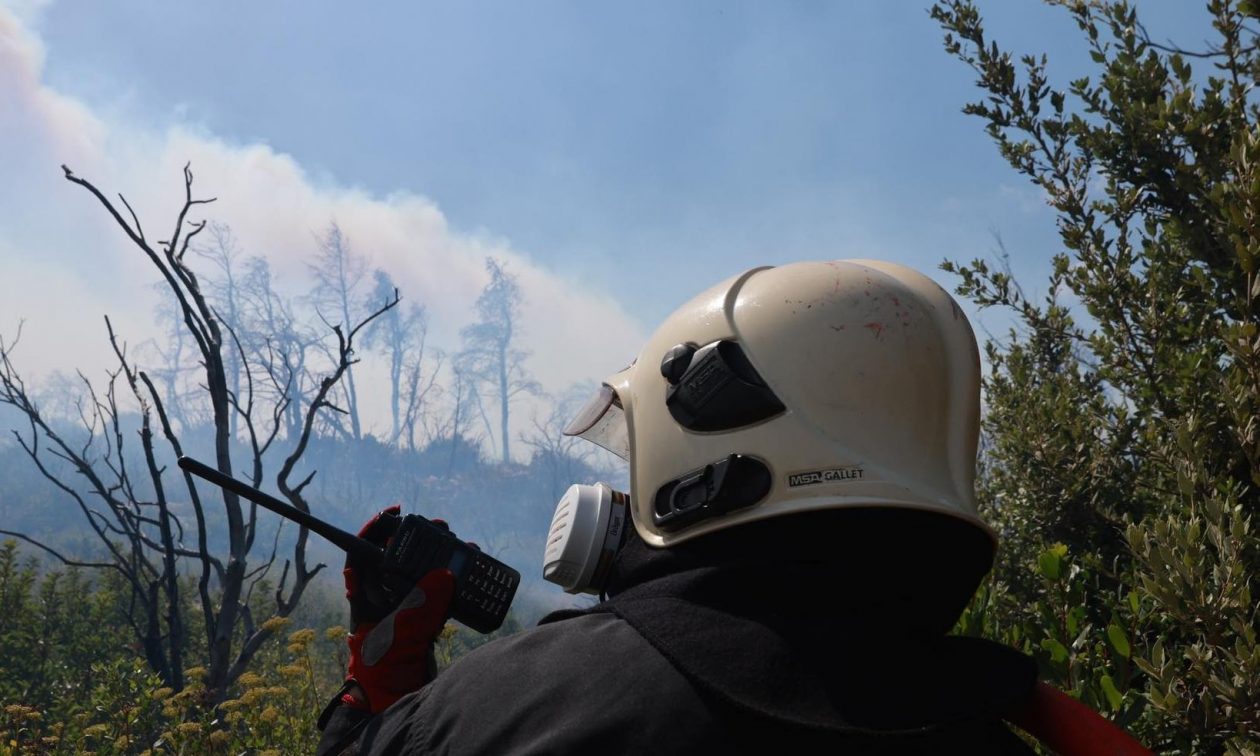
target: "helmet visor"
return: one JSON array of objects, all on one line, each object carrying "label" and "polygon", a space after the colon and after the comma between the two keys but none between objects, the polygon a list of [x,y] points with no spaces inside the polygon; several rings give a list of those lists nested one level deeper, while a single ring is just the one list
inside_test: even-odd
[{"label": "helmet visor", "polygon": [[623,459],[628,460],[629,454],[628,430],[623,409],[616,392],[605,383],[599,390],[583,407],[563,431],[564,435],[578,437],[591,442],[601,447]]}]

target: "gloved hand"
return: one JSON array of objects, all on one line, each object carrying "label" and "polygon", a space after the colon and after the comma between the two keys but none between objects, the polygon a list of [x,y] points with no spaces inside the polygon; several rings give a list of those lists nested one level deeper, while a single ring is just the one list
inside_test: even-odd
[{"label": "gloved hand", "polygon": [[[399,698],[422,687],[434,675],[433,644],[444,625],[454,589],[454,575],[447,569],[429,571],[397,604],[391,600],[385,586],[386,577],[376,566],[349,555],[343,572],[350,606],[352,631],[348,639],[350,654],[346,693],[341,697],[344,704],[378,713],[387,708]],[[395,505],[381,511],[367,522],[359,532],[360,537],[384,548],[397,530],[401,519],[399,507]]]}]

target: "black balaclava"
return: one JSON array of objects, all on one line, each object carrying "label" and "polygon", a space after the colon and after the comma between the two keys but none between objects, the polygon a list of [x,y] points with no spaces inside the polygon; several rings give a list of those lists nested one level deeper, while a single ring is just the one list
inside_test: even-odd
[{"label": "black balaclava", "polygon": [[677,586],[691,585],[686,591],[739,612],[739,604],[762,604],[795,615],[831,615],[847,623],[849,631],[937,636],[949,631],[993,562],[993,541],[977,526],[947,515],[918,510],[883,508],[849,508],[794,514],[741,525],[668,548],[651,548],[632,531],[613,565],[606,590],[609,597],[658,581]]}]

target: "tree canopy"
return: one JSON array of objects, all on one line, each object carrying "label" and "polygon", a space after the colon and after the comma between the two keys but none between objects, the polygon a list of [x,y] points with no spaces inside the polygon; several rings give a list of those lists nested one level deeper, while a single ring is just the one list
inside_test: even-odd
[{"label": "tree canopy", "polygon": [[1015,316],[1011,332],[987,343],[986,409],[979,495],[1004,544],[996,574],[963,620],[963,631],[989,634],[1037,653],[1048,678],[1129,727],[1159,752],[1252,753],[1260,742],[1260,652],[1255,594],[1260,543],[1251,527],[1260,499],[1260,326],[1260,170],[1260,114],[1255,95],[1260,63],[1255,3],[1218,0],[1205,3],[1217,38],[1202,50],[1152,41],[1132,4],[1112,1],[1057,0],[1085,37],[1097,73],[1058,85],[1045,55],[1016,56],[986,36],[981,15],[968,0],[948,0],[930,9],[944,31],[945,50],[973,69],[982,96],[963,109],[980,119],[1004,159],[1041,190],[1056,214],[1062,250],[1052,258],[1045,296],[1029,296],[1001,260],[946,261],[943,268],[960,276],[959,293],[982,307],[1004,307]]}]

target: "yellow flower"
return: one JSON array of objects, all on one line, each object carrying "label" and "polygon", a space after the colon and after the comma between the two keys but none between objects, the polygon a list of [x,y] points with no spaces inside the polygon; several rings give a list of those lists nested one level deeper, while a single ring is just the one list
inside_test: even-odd
[{"label": "yellow flower", "polygon": [[289,677],[299,677],[304,675],[305,671],[300,665],[293,664],[278,666],[278,671],[282,676]]},{"label": "yellow flower", "polygon": [[84,729],[82,733],[84,737],[97,737],[105,734],[108,728],[103,724],[94,724]]},{"label": "yellow flower", "polygon": [[215,746],[222,746],[227,744],[231,741],[231,736],[228,732],[221,730],[216,730],[210,734],[209,739],[211,744]]},{"label": "yellow flower", "polygon": [[239,699],[241,703],[247,706],[253,705],[263,698],[267,694],[265,689],[253,688],[244,692]]},{"label": "yellow flower", "polygon": [[287,617],[273,616],[264,622],[261,627],[262,630],[272,632],[277,631],[285,627],[291,623],[291,619]]},{"label": "yellow flower", "polygon": [[270,723],[276,721],[279,717],[280,711],[274,706],[268,706],[260,713],[259,717],[261,721]]},{"label": "yellow flower", "polygon": [[348,635],[348,631],[343,626],[337,625],[327,629],[325,632],[325,638],[330,641],[339,641],[344,639]]},{"label": "yellow flower", "polygon": [[229,699],[222,702],[219,706],[219,708],[225,711],[232,711],[238,708],[243,704],[239,699]]},{"label": "yellow flower", "polygon": [[125,750],[131,745],[131,738],[127,735],[120,735],[114,742],[114,746],[116,749]]},{"label": "yellow flower", "polygon": [[194,667],[185,670],[185,676],[191,680],[204,678],[206,672],[205,667]]},{"label": "yellow flower", "polygon": [[187,735],[197,734],[202,731],[202,727],[200,723],[194,722],[184,722],[177,725],[176,729],[180,734]]},{"label": "yellow flower", "polygon": [[260,752],[260,756],[282,756],[281,751],[274,749],[267,749]]},{"label": "yellow flower", "polygon": [[173,691],[170,687],[162,687],[153,691],[150,695],[153,700],[163,700],[172,695]]},{"label": "yellow flower", "polygon": [[292,633],[289,637],[290,643],[299,644],[308,644],[315,639],[315,631],[309,628],[305,628]]},{"label": "yellow flower", "polygon": [[246,688],[257,686],[263,682],[263,678],[258,674],[251,672],[245,672],[238,679],[238,683],[242,686]]}]

